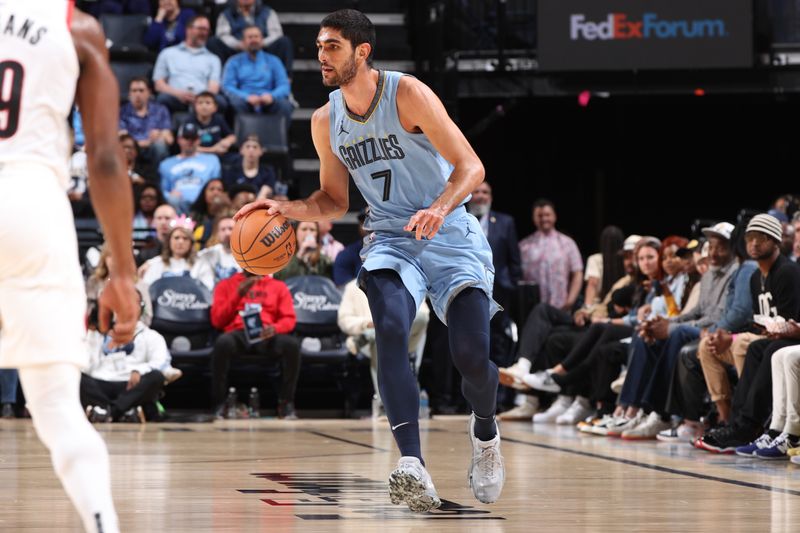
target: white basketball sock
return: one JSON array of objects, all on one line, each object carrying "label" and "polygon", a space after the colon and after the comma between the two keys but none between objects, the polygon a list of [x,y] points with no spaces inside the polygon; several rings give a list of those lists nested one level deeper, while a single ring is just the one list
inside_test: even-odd
[{"label": "white basketball sock", "polygon": [[23,368],[19,370],[19,376],[36,431],[43,444],[49,449],[54,469],[67,493],[80,515],[86,531],[92,533],[119,533],[118,521],[111,494],[109,458],[105,443],[88,421],[79,400],[80,372],[76,366],[66,363]]}]

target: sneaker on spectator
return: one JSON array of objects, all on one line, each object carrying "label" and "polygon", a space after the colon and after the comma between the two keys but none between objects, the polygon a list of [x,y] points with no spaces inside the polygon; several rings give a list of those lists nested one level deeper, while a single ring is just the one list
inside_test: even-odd
[{"label": "sneaker on spectator", "polygon": [[773,439],[768,433],[764,433],[756,439],[748,444],[736,448],[735,451],[736,455],[747,457],[754,457],[757,451],[763,448],[769,447],[772,443]]},{"label": "sneaker on spectator", "polygon": [[791,457],[800,456],[800,448],[793,448],[788,451],[788,455]]},{"label": "sneaker on spectator", "polygon": [[541,371],[524,376],[523,381],[527,386],[533,389],[541,391],[555,393],[557,394],[561,392],[561,387],[553,380],[551,371],[547,370],[548,371]]},{"label": "sneaker on spectator", "polygon": [[570,396],[560,395],[557,398],[545,412],[533,415],[532,420],[533,423],[553,423],[556,421],[557,417],[565,413],[569,408],[573,402],[574,398]]},{"label": "sneaker on spectator", "polygon": [[[585,432],[585,428],[589,428],[601,422],[603,420],[598,413],[594,412],[588,416],[581,421],[576,424],[576,428],[580,431]],[[604,416],[609,416],[608,414]]]},{"label": "sneaker on spectator", "polygon": [[86,407],[85,413],[88,419],[92,423],[104,423],[112,421],[112,417],[109,409],[105,409],[98,406],[92,406],[90,405]]},{"label": "sneaker on spectator", "polygon": [[791,457],[790,455],[790,460],[792,463],[800,465],[800,455],[792,455]]},{"label": "sneaker on spectator", "polygon": [[755,456],[760,459],[771,460],[785,460],[789,458],[788,453],[790,449],[798,448],[800,445],[800,439],[793,437],[786,433],[782,433],[773,440],[770,446],[759,449],[755,451]]},{"label": "sneaker on spectator", "polygon": [[608,427],[605,435],[611,437],[620,437],[624,432],[635,428],[645,420],[645,416],[643,411],[639,410],[635,416],[624,422],[620,421],[619,423]]},{"label": "sneaker on spectator", "polygon": [[299,420],[295,410],[293,402],[291,402],[284,400],[280,400],[277,407],[278,418],[285,420]]},{"label": "sneaker on spectator", "polygon": [[556,418],[556,424],[561,425],[574,425],[588,416],[593,412],[589,400],[580,396],[576,396],[575,399],[567,410]]},{"label": "sneaker on spectator", "polygon": [[0,413],[0,417],[4,419],[11,419],[15,418],[15,415],[12,403],[3,403],[2,406],[2,412]]},{"label": "sneaker on spectator", "polygon": [[671,424],[662,420],[660,414],[653,410],[641,423],[634,428],[622,432],[621,438],[625,440],[644,440],[655,439],[660,432],[670,428]]},{"label": "sneaker on spectator", "polygon": [[499,376],[499,380],[502,385],[518,390],[530,390],[530,387],[524,383],[523,378],[529,373],[530,367],[530,362],[526,359],[520,359],[510,367],[498,368]]},{"label": "sneaker on spectator", "polygon": [[681,442],[692,443],[703,435],[703,427],[701,423],[685,421],[677,427],[670,428],[660,432],[656,435],[657,440],[664,442]]},{"label": "sneaker on spectator", "polygon": [[586,430],[589,433],[600,436],[608,436],[610,431],[614,430],[618,427],[627,424],[631,420],[623,416],[606,415],[599,423]]},{"label": "sneaker on spectator", "polygon": [[539,401],[537,397],[533,396],[528,396],[523,404],[515,407],[498,415],[498,419],[506,421],[519,420],[530,420],[539,411]]},{"label": "sneaker on spectator", "polygon": [[584,433],[588,433],[593,434],[596,427],[604,425],[608,423],[612,418],[613,420],[613,415],[609,414],[606,414],[599,418],[595,417],[590,417],[579,423],[577,425],[578,430]]},{"label": "sneaker on spectator", "polygon": [[734,425],[722,427],[708,432],[694,443],[696,448],[716,453],[730,454],[735,453],[736,448],[743,446],[752,440],[750,433]]},{"label": "sneaker on spectator", "polygon": [[615,394],[619,394],[623,388],[627,372],[625,368],[616,379],[611,383],[610,388]]},{"label": "sneaker on spectator", "polygon": [[126,411],[119,419],[118,422],[129,423],[133,423],[142,424],[146,422],[146,421],[143,409],[141,406],[137,406]]},{"label": "sneaker on spectator", "polygon": [[395,506],[405,502],[411,511],[419,513],[427,512],[440,506],[441,502],[429,474],[418,458],[405,456],[400,458],[397,467],[389,476],[389,493],[391,502]]},{"label": "sneaker on spectator", "polygon": [[167,384],[170,384],[176,381],[182,377],[183,373],[181,370],[171,366],[162,371]]}]

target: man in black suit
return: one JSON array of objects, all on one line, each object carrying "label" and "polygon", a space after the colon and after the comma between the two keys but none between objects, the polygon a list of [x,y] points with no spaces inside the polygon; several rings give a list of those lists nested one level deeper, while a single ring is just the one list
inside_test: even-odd
[{"label": "man in black suit", "polygon": [[511,320],[509,310],[514,298],[518,282],[521,278],[521,262],[515,223],[511,215],[491,210],[492,196],[491,185],[485,180],[472,193],[472,197],[467,207],[469,212],[478,218],[492,250],[495,275],[493,297],[504,309],[493,317],[491,324],[491,357],[499,367],[511,362],[511,341],[505,333]]}]

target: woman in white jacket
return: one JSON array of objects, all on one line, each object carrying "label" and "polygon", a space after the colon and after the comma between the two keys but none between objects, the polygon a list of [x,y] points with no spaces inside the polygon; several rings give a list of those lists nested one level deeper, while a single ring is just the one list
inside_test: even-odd
[{"label": "woman in white jacket", "polygon": [[[355,355],[360,353],[370,358],[370,368],[375,394],[373,398],[373,417],[379,416],[382,410],[382,405],[377,378],[377,347],[375,341],[375,332],[370,309],[366,294],[357,286],[357,280],[352,280],[345,285],[341,302],[338,311],[338,325],[343,332],[348,335],[346,345],[351,354]],[[409,356],[413,359],[415,374],[418,374],[425,342],[427,327],[429,320],[429,309],[427,304],[423,301],[415,317],[411,327],[409,338]]]},{"label": "woman in white jacket", "polygon": [[159,256],[146,261],[139,269],[139,276],[148,286],[157,280],[163,277],[188,275],[204,284],[210,290],[214,289],[214,274],[207,261],[198,261],[194,247],[194,239],[192,233],[192,224],[190,219],[178,219],[168,235],[167,240],[168,244]]}]

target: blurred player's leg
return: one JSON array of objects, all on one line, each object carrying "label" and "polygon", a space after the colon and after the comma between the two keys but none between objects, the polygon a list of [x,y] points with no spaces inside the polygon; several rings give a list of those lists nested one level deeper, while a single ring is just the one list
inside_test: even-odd
[{"label": "blurred player's leg", "polygon": [[104,441],[87,420],[79,400],[80,371],[75,365],[63,363],[22,368],[19,372],[28,407],[38,436],[50,452],[53,466],[63,486],[79,513],[87,532],[98,533],[114,533],[118,531],[118,522],[111,495],[108,453]]}]

